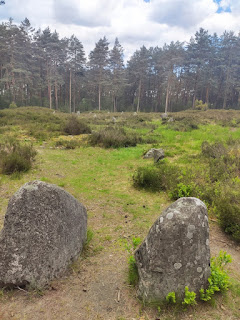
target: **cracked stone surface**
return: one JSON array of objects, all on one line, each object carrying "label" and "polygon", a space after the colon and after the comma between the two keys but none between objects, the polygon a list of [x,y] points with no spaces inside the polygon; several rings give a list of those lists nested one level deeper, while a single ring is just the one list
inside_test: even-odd
[{"label": "cracked stone surface", "polygon": [[67,268],[70,262],[78,257],[86,240],[87,224],[87,213],[85,207],[72,196],[62,189],[54,185],[39,181],[34,181],[25,184],[13,195],[9,202],[4,222],[4,226],[0,234],[0,287],[32,285],[40,287],[44,286],[52,279],[61,275]]},{"label": "cracked stone surface", "polygon": [[135,252],[135,257],[139,273],[138,296],[146,302],[152,302],[164,300],[168,293],[174,291],[179,298],[184,298],[185,286],[188,286],[190,291],[195,291],[197,294],[201,288],[206,288],[208,284],[208,279],[210,275],[210,261],[209,232],[207,208],[203,202],[196,198],[189,197],[179,199],[167,208],[152,226],[146,238],[140,246]]}]

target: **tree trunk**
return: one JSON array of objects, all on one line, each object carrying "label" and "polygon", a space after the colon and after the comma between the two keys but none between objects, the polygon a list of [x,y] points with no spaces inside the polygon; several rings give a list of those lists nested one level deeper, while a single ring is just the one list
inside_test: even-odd
[{"label": "tree trunk", "polygon": [[48,88],[49,104],[49,108],[52,109],[52,100],[51,85],[51,68],[52,67],[48,68],[48,63],[47,66],[47,72],[48,84]]},{"label": "tree trunk", "polygon": [[114,94],[113,99],[113,111],[116,112],[117,112],[117,104],[116,106],[117,102],[117,98]]},{"label": "tree trunk", "polygon": [[226,83],[224,93],[223,108],[224,109],[226,109],[227,97],[229,89],[229,85],[230,71],[230,67],[228,67],[227,74]]},{"label": "tree trunk", "polygon": [[57,83],[55,80],[55,105],[57,111],[58,109],[58,90]]},{"label": "tree trunk", "polygon": [[169,74],[168,78],[167,89],[166,95],[165,108],[165,114],[167,114],[168,110],[169,99],[170,89],[170,82],[171,82],[170,78],[171,78]]},{"label": "tree trunk", "polygon": [[72,71],[70,68],[70,73],[69,88],[69,111],[71,115],[72,110],[71,105],[71,98],[72,92],[71,94],[72,88]]},{"label": "tree trunk", "polygon": [[207,105],[208,108],[209,102],[209,85],[207,85],[206,91],[206,95],[205,102]]},{"label": "tree trunk", "polygon": [[141,78],[139,82],[138,95],[137,108],[136,112],[138,113],[140,108],[140,103],[141,91],[141,87],[142,83]]},{"label": "tree trunk", "polygon": [[101,110],[101,86],[99,83],[98,90],[98,106],[100,112]]},{"label": "tree trunk", "polygon": [[76,112],[76,80],[75,71],[74,73],[74,79],[73,94],[73,108],[75,114]]}]

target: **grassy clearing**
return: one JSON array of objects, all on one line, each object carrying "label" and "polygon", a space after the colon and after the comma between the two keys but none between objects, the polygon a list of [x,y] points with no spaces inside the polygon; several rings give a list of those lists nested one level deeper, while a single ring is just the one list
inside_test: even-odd
[{"label": "grassy clearing", "polygon": [[[63,129],[69,119],[68,115],[59,114],[45,109],[37,108],[19,108],[15,110],[4,110],[0,112],[0,142],[6,135],[6,131],[9,135],[16,136],[20,140],[31,140],[38,152],[33,167],[29,172],[17,177],[0,175],[0,229],[3,224],[3,220],[9,197],[23,184],[31,180],[37,179],[56,184],[73,194],[76,198],[88,207],[89,227],[94,233],[88,247],[89,252],[84,263],[81,258],[73,267],[76,273],[82,271],[82,264],[97,265],[101,270],[108,256],[115,255],[122,258],[117,262],[122,266],[122,283],[127,280],[127,258],[133,237],[143,239],[146,235],[149,228],[159,215],[170,203],[169,193],[164,190],[152,193],[148,190],[134,188],[132,178],[137,169],[145,166],[151,169],[154,165],[152,159],[142,159],[143,154],[152,147],[160,147],[164,149],[167,158],[163,160],[164,166],[175,166],[186,175],[193,170],[197,170],[199,177],[206,171],[206,160],[201,155],[201,147],[204,140],[212,144],[218,141],[230,146],[229,141],[236,141],[240,139],[240,129],[238,125],[239,112],[212,111],[202,112],[183,112],[172,116],[179,118],[193,118],[198,124],[198,128],[188,131],[177,131],[162,123],[159,114],[143,114],[136,116],[132,114],[114,114],[117,120],[114,125],[112,120],[113,114],[99,113],[81,114],[79,118],[93,130],[98,132],[106,127],[115,126],[124,129],[126,133],[135,134],[141,137],[143,143],[125,148],[104,148],[90,146],[87,141],[90,134],[83,134],[72,137],[64,135]],[[229,292],[226,296],[219,296],[210,304],[202,306],[201,304],[182,314],[179,310],[168,309],[160,311],[161,319],[219,319],[240,317],[240,312],[238,306],[240,302],[239,290],[240,286],[239,272],[234,272],[232,278],[232,285]],[[156,319],[160,310],[144,307],[136,301],[133,290],[126,286],[125,293],[132,302],[131,312],[118,316],[124,319],[140,318],[145,319]],[[211,215],[215,220],[218,213],[216,205],[211,211]],[[66,149],[69,141],[74,141],[75,149]],[[89,306],[89,312],[93,318],[97,315],[92,311]],[[230,148],[239,150],[236,143]],[[70,290],[77,290],[72,288],[67,292],[71,295]],[[62,141],[57,145],[57,141]]]}]

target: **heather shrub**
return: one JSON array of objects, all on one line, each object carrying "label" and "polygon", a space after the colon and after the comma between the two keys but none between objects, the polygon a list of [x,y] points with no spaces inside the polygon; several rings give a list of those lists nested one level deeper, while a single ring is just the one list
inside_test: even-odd
[{"label": "heather shrub", "polygon": [[133,185],[137,188],[141,188],[146,189],[152,191],[170,190],[176,187],[179,181],[179,171],[177,167],[172,166],[164,163],[153,166],[139,167],[136,171],[133,176]]},{"label": "heather shrub", "polygon": [[0,146],[0,169],[1,173],[6,174],[10,174],[18,172],[24,172],[28,171],[31,167],[32,166],[32,162],[36,156],[36,152],[31,144],[23,144],[18,141],[14,139],[9,139],[6,141],[1,143]]},{"label": "heather shrub", "polygon": [[214,209],[217,215],[220,224],[224,231],[232,236],[235,240],[240,241],[240,187],[239,183],[233,183],[231,186],[229,185],[222,188],[221,192],[215,197],[214,204]]},{"label": "heather shrub", "polygon": [[136,146],[138,142],[139,143],[143,140],[135,134],[129,133],[126,132],[123,128],[107,127],[103,129],[102,129],[98,132],[93,132],[90,137],[89,139],[89,143],[93,146],[98,146],[106,148],[114,148],[127,147]]},{"label": "heather shrub", "polygon": [[91,130],[89,126],[84,123],[84,122],[79,120],[76,116],[71,116],[67,123],[66,124],[63,130],[66,134],[70,135],[74,135],[85,134],[91,133]]}]

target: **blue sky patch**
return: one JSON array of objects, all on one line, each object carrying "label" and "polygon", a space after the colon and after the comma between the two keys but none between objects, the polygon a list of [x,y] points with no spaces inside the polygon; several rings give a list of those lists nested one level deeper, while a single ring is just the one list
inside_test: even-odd
[{"label": "blue sky patch", "polygon": [[231,7],[229,6],[226,8],[221,7],[221,3],[220,5],[221,0],[213,0],[214,2],[218,4],[218,7],[219,5],[217,12],[216,10],[217,13],[228,12],[232,12]]}]

